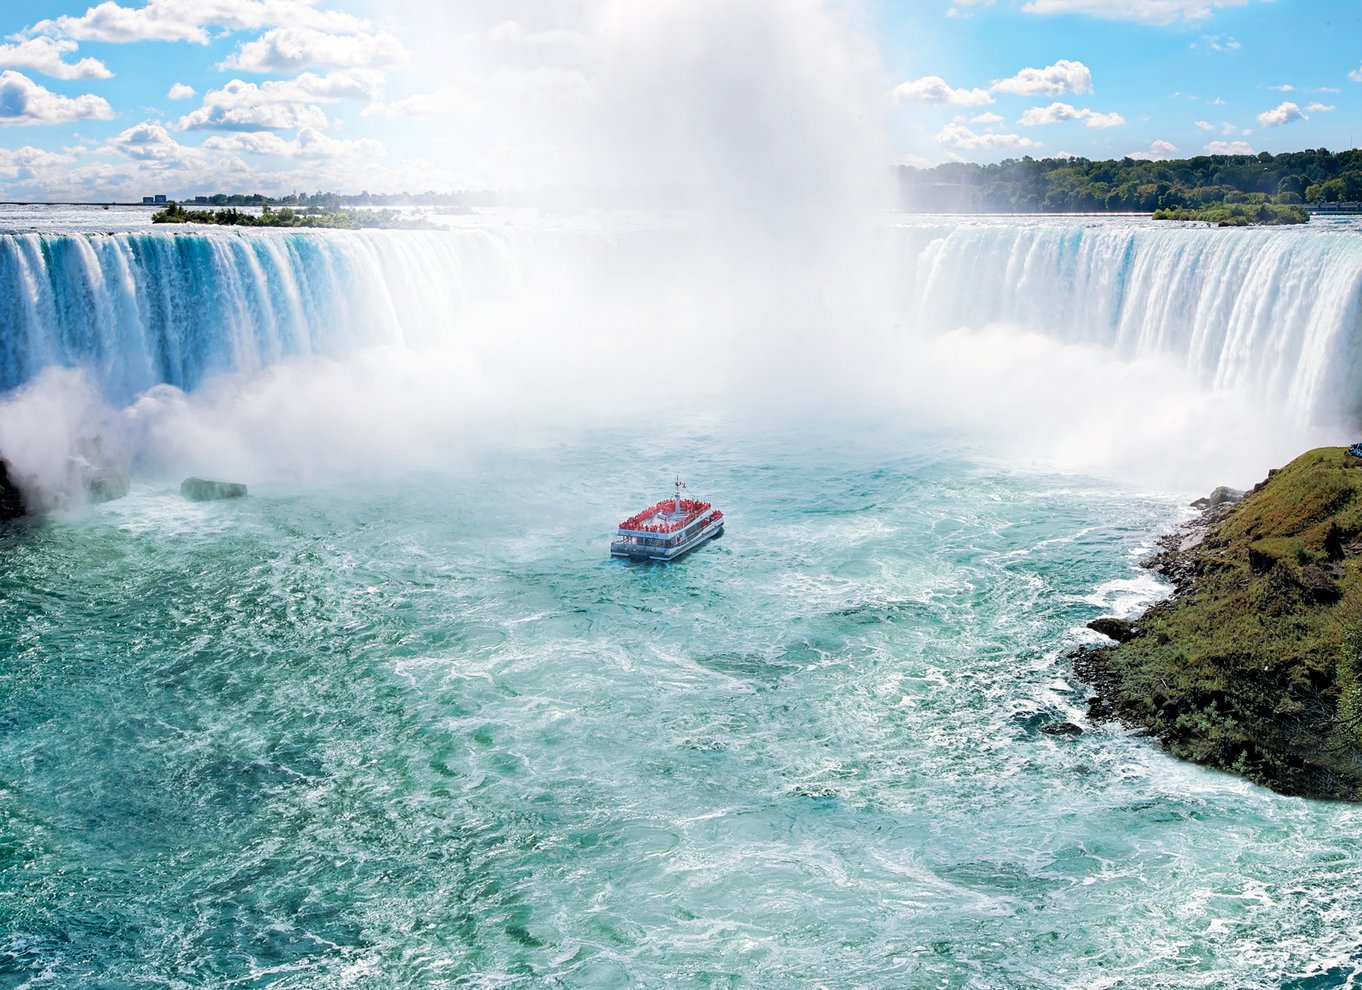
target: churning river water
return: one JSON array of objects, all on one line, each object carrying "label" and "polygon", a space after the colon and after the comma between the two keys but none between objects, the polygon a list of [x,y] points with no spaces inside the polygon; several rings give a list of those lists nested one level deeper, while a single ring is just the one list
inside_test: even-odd
[{"label": "churning river water", "polygon": [[[196,388],[224,358],[205,344],[181,381],[130,340],[174,337],[162,308],[138,306],[134,263],[105,307],[109,336],[96,346],[61,334],[63,308],[8,297],[14,325],[94,382],[135,469],[131,495],[0,529],[0,987],[565,987],[1316,988],[1351,986],[1362,970],[1362,815],[1356,808],[1287,798],[1173,760],[1116,725],[1091,726],[1064,651],[1097,638],[1081,627],[1099,614],[1128,614],[1164,593],[1136,563],[1185,512],[1186,490],[1016,459],[977,437],[888,417],[615,417],[385,461],[373,472],[292,446],[263,466],[223,442],[208,452],[255,471],[249,498],[210,504],[181,499],[175,460],[154,449],[187,417],[201,445],[295,428],[251,396],[274,363],[294,369],[287,390],[345,364],[344,350],[237,349],[230,393],[255,416],[233,423],[230,398],[195,409]],[[672,566],[612,562],[605,552],[616,521],[662,496],[677,470],[726,513],[727,535]],[[131,258],[172,264],[157,233],[23,234],[0,279],[67,251],[65,280],[110,264],[121,236]],[[1043,241],[1047,230],[1019,224],[937,236],[915,227],[906,251],[924,267],[959,249],[978,267],[983,247],[959,239]],[[1127,238],[1126,274],[1160,231],[1060,227],[1057,284],[1083,262],[1076,237]],[[1245,370],[1257,393],[1304,417],[1323,401],[1298,374]],[[261,299],[285,295],[319,242],[260,238],[296,271],[261,275]],[[207,234],[178,263],[233,265],[248,237]],[[12,356],[10,421],[34,407],[44,379]],[[383,441],[353,439],[360,461],[410,434],[390,418]],[[489,376],[505,363],[486,340],[475,354]],[[1082,725],[1079,737],[1042,732],[1061,720]],[[1127,320],[1128,283],[1109,318]],[[374,415],[412,416],[401,402]],[[570,391],[551,403],[571,417]],[[1319,335],[1319,312],[1298,320]]]}]

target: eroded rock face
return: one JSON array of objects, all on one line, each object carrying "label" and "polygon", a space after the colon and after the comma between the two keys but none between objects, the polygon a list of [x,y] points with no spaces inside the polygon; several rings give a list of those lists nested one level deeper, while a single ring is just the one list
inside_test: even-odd
[{"label": "eroded rock face", "polygon": [[195,501],[208,501],[242,497],[247,494],[247,486],[243,484],[192,477],[184,480],[181,484],[181,495]]},{"label": "eroded rock face", "polygon": [[8,462],[0,458],[0,521],[6,521],[18,518],[27,514],[27,507],[23,496],[12,479]]}]

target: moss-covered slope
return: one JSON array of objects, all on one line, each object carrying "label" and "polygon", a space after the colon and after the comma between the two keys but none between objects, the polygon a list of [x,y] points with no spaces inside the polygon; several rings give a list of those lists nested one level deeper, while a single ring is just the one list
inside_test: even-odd
[{"label": "moss-covered slope", "polygon": [[1362,523],[1362,461],[1338,447],[1310,451],[1280,469],[1208,528],[1203,541],[1187,550],[1169,549],[1154,564],[1178,583],[1178,593],[1137,620],[1130,638],[1116,646],[1080,653],[1075,659],[1076,671],[1098,689],[1090,707],[1095,717],[1114,717],[1152,732],[1180,757],[1238,773],[1286,794],[1362,800]]}]

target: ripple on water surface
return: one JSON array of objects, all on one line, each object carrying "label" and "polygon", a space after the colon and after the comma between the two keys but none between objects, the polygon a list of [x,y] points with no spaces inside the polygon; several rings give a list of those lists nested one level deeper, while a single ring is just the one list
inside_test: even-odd
[{"label": "ripple on water surface", "polygon": [[563,986],[1318,987],[1342,985],[1359,967],[1357,811],[1285,799],[1170,760],[1114,727],[1060,739],[1039,731],[1048,722],[1081,717],[1082,700],[1059,655],[1092,616],[1157,594],[1130,565],[1149,534],[1178,517],[1175,504],[1096,486],[1003,475],[949,459],[728,447],[707,446],[705,486],[732,521],[725,538],[669,568],[603,559],[612,520],[646,499],[637,479],[698,455],[683,446],[625,472],[593,445],[547,457],[507,454],[445,477],[199,505],[146,486],[125,501],[5,532],[0,580],[0,986]]}]

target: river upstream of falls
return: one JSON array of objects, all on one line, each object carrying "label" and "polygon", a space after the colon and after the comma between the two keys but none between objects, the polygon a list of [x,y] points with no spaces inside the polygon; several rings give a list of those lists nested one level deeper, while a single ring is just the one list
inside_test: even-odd
[{"label": "river upstream of falls", "polygon": [[[715,258],[708,235],[679,219],[490,212],[433,232],[151,231],[142,212],[6,211],[0,257],[0,451],[62,508],[0,529],[0,987],[553,987],[1332,988],[1362,979],[1362,811],[1286,797],[1180,762],[1116,725],[1092,725],[1064,652],[1099,638],[1082,627],[1099,614],[1131,615],[1166,593],[1137,563],[1211,484],[1249,485],[1311,443],[1347,441],[1360,404],[1362,230],[1344,220],[1300,230],[1226,231],[1097,218],[895,218],[825,257]],[[725,536],[669,566],[610,561],[607,544],[618,521],[664,496],[677,473],[726,515]],[[128,497],[92,506],[62,487],[71,444],[93,435],[133,473]],[[193,504],[177,488],[193,472],[249,483],[247,499]],[[1084,728],[1076,737],[1041,731],[1066,720]]]}]

